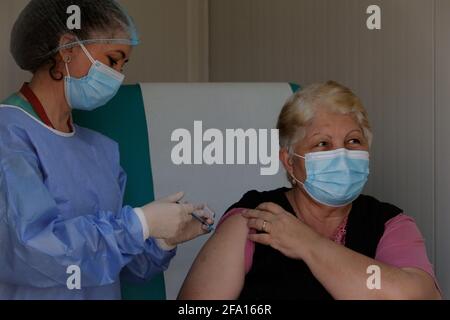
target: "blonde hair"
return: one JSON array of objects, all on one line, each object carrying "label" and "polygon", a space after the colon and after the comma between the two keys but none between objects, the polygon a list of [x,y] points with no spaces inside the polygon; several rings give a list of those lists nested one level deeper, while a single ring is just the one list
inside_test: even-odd
[{"label": "blonde hair", "polygon": [[334,81],[330,81],[323,83],[313,84],[299,91],[292,96],[283,107],[278,119],[277,128],[279,131],[281,148],[288,148],[291,152],[291,146],[297,143],[304,138],[306,125],[312,120],[318,107],[324,108],[328,111],[341,114],[352,114],[362,129],[364,135],[370,146],[372,143],[373,136],[367,113],[360,99],[348,88]]}]

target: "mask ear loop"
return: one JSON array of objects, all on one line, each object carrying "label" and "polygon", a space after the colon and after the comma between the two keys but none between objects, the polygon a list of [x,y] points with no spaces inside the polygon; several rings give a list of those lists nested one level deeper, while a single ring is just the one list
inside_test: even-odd
[{"label": "mask ear loop", "polygon": [[297,185],[297,183],[303,186],[304,188],[304,183],[297,179],[293,173],[290,173],[291,177],[295,183],[292,184]]},{"label": "mask ear loop", "polygon": [[65,60],[64,63],[65,61],[65,66],[67,74],[67,75],[70,79],[71,75],[70,77],[70,72],[68,67],[68,63],[72,62],[71,61],[71,57],[69,55],[68,58],[67,56]]},{"label": "mask ear loop", "polygon": [[[290,175],[293,180],[294,187],[296,184],[297,186],[297,183],[303,186],[304,188],[304,183],[299,180],[295,177],[294,173],[292,173],[294,172],[290,173]],[[299,155],[293,152],[292,151],[292,155],[303,159],[306,161],[306,157]]]},{"label": "mask ear loop", "polygon": [[79,42],[79,44],[82,49],[93,65],[94,63],[95,65],[95,61],[91,55],[83,44],[84,43]]}]

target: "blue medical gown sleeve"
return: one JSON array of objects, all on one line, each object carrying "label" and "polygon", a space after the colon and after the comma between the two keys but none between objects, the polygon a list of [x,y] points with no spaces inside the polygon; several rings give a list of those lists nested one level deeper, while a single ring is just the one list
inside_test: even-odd
[{"label": "blue medical gown sleeve", "polygon": [[[144,253],[136,256],[133,259],[122,272],[122,279],[135,283],[142,283],[152,278],[158,274],[167,270],[170,262],[176,253],[176,249],[168,251],[161,249],[153,238],[149,238],[145,243]],[[122,168],[119,168],[119,183],[124,196],[127,178],[126,174]]]},{"label": "blue medical gown sleeve", "polygon": [[176,253],[176,249],[169,251],[165,251],[158,247],[158,246],[154,239],[148,239],[145,244],[145,253],[137,256],[133,260],[124,270],[121,278],[133,283],[144,283],[158,274],[167,270],[170,262]]},{"label": "blue medical gown sleeve", "polygon": [[28,286],[43,288],[66,286],[68,277],[67,268],[74,265],[81,269],[81,286],[87,287],[107,285],[117,281],[121,270],[132,261],[135,256],[143,253],[148,247],[142,237],[142,227],[137,216],[132,208],[126,206],[119,212],[95,212],[90,215],[79,216],[71,219],[62,219],[55,202],[44,183],[44,178],[39,168],[39,161],[30,148],[10,149],[0,144],[0,282],[21,286]]}]

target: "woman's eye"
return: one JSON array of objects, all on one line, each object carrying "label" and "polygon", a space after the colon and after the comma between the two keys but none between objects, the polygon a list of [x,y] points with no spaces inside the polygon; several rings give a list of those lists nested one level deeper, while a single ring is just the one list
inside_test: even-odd
[{"label": "woman's eye", "polygon": [[353,144],[361,144],[361,141],[358,139],[352,139],[348,141],[348,143]]},{"label": "woman's eye", "polygon": [[322,141],[316,145],[318,146],[316,147],[324,147],[328,146],[328,142],[324,141]]}]

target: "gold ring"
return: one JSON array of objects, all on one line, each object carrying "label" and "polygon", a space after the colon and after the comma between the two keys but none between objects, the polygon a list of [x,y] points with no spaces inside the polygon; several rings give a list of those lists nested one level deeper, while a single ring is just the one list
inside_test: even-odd
[{"label": "gold ring", "polygon": [[263,222],[262,231],[268,233],[266,231],[267,221],[265,221]]}]

